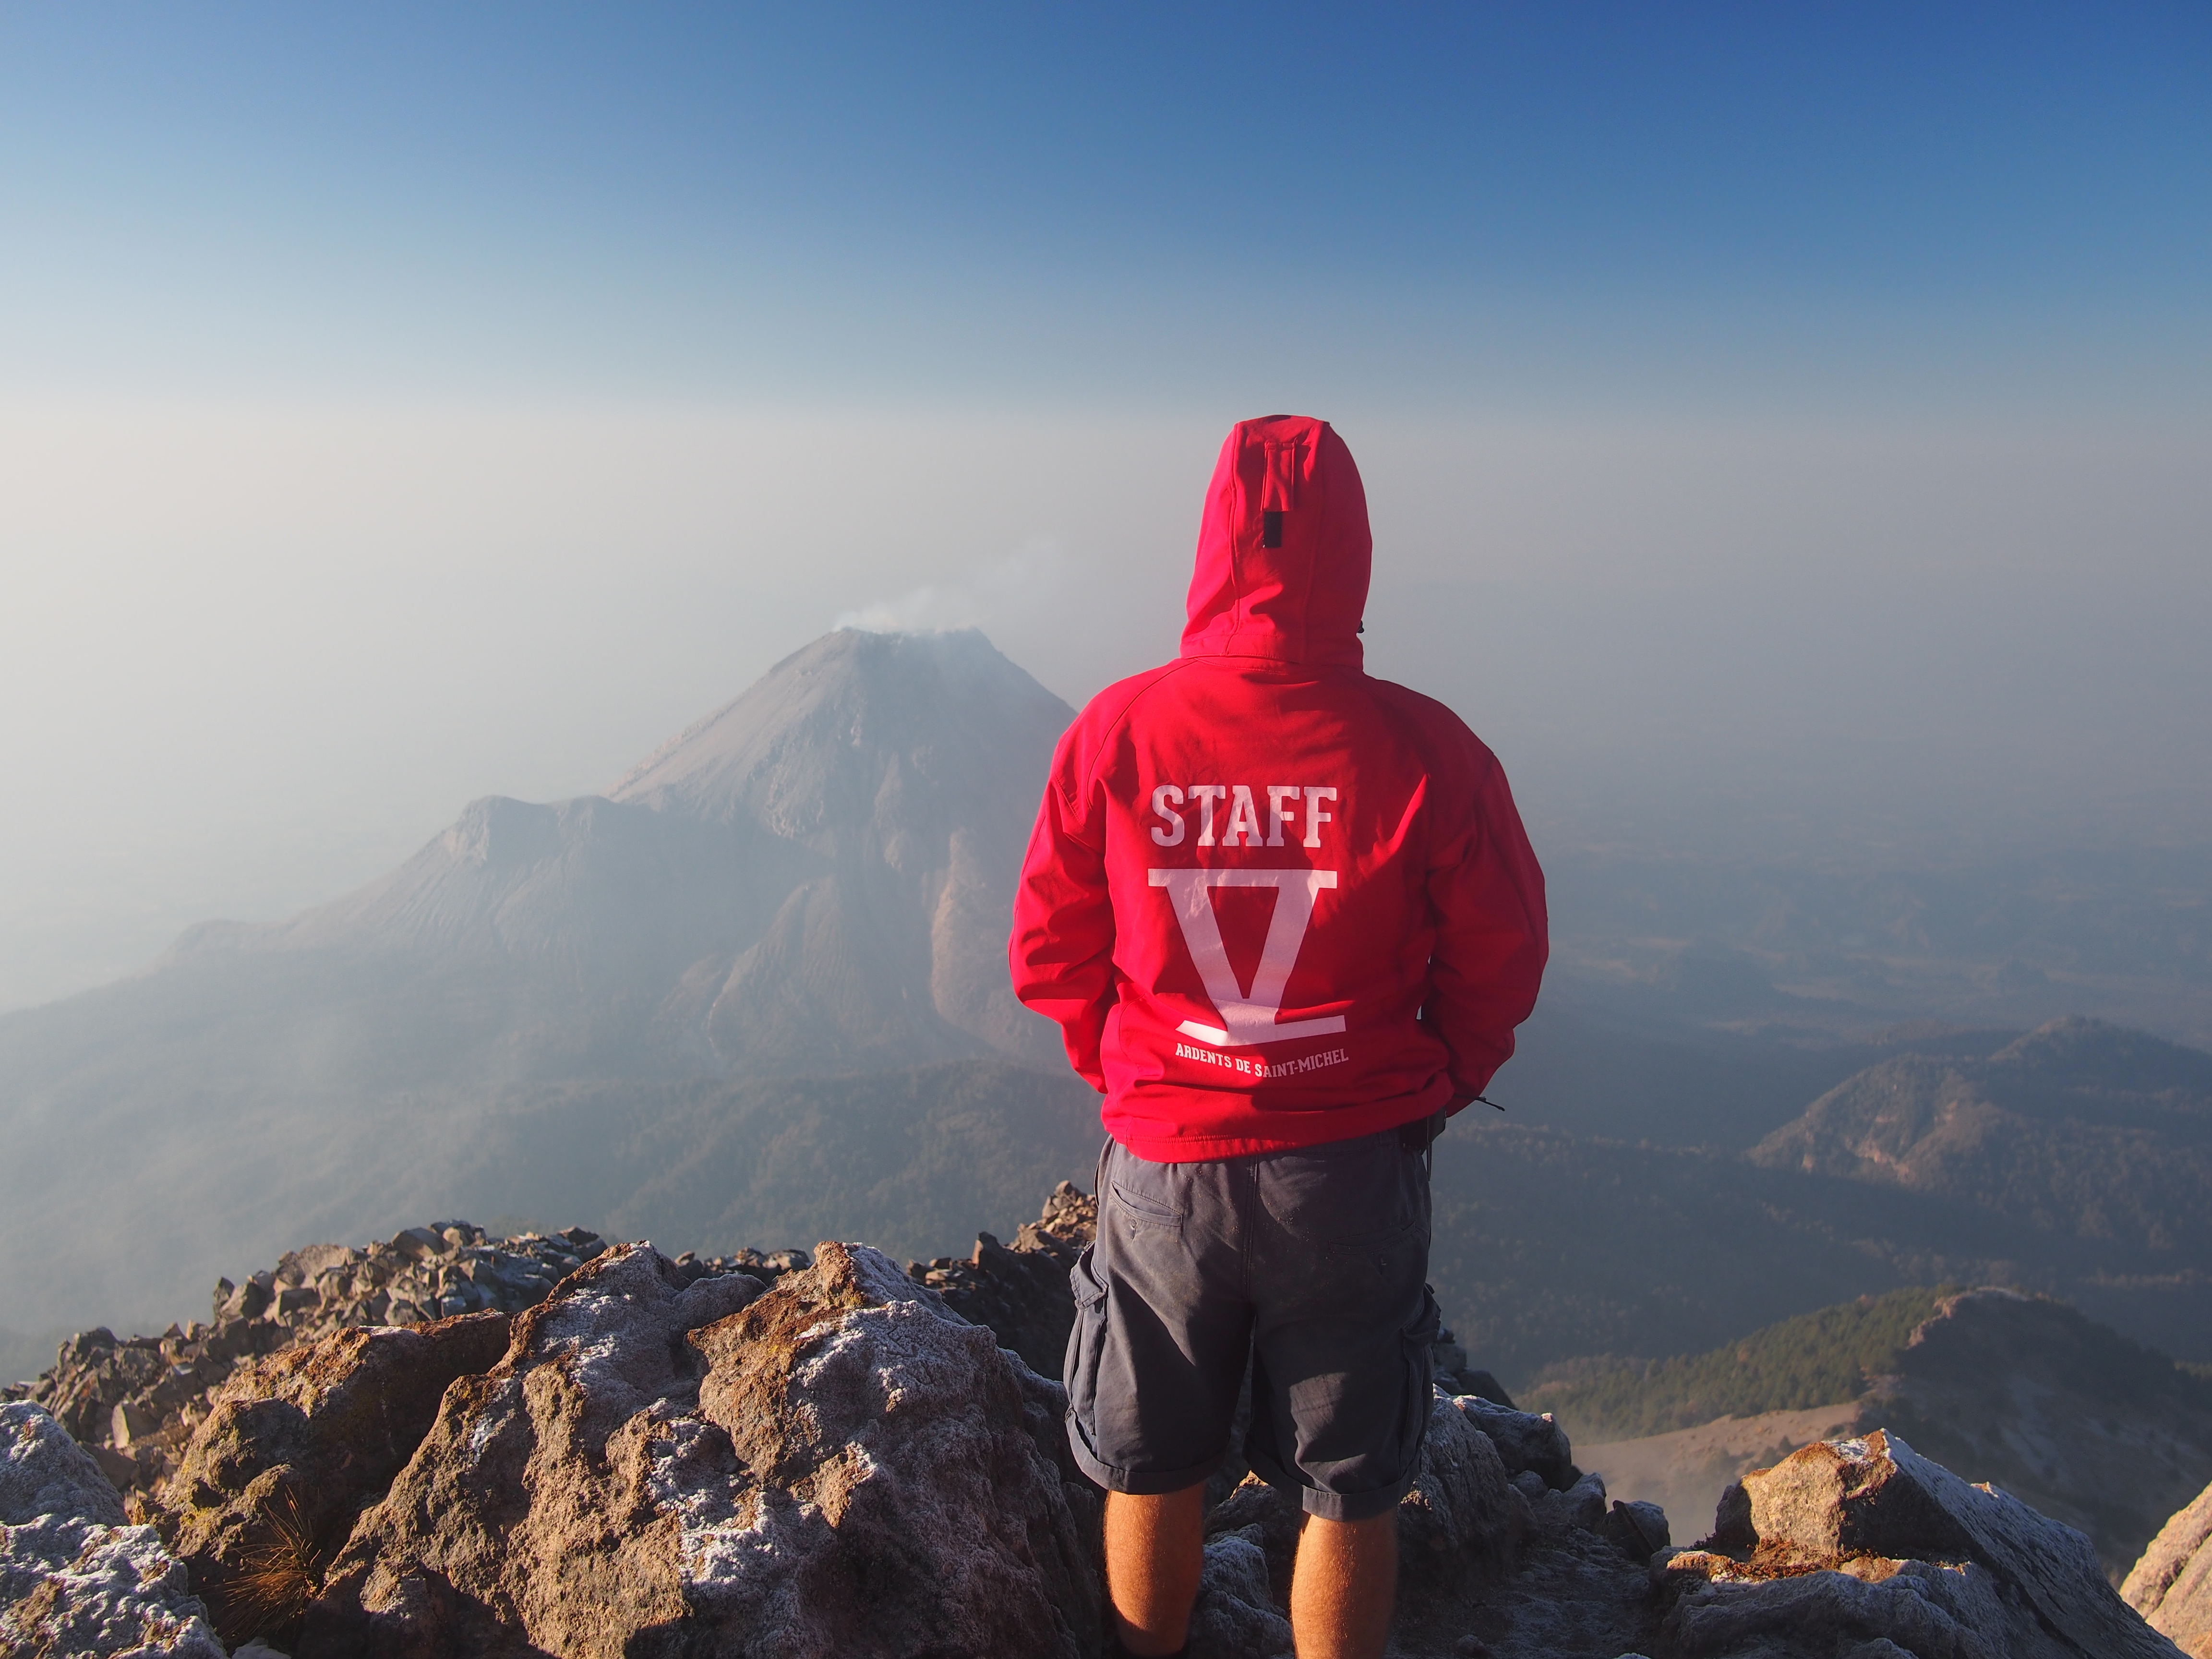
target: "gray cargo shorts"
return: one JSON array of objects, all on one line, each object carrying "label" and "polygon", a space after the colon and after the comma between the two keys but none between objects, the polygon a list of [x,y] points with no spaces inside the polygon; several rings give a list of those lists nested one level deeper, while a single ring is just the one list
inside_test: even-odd
[{"label": "gray cargo shorts", "polygon": [[1071,1272],[1077,1311],[1066,1360],[1068,1436],[1076,1462],[1102,1487],[1142,1495],[1176,1492],[1205,1480],[1224,1462],[1239,1385],[1250,1359],[1252,1419],[1243,1450],[1253,1470],[1318,1516],[1351,1522],[1391,1510],[1411,1485],[1428,1420],[1437,1311],[1426,1279],[1431,1214],[1427,1160],[1395,1130],[1295,1151],[1192,1163],[1152,1164],[1109,1140],[1100,1161],[1098,1234]]}]

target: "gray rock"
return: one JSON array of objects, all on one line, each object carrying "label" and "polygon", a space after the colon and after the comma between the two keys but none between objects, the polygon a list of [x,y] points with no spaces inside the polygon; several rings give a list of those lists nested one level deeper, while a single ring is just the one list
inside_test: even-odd
[{"label": "gray rock", "polygon": [[1503,1571],[1514,1559],[1526,1531],[1528,1508],[1513,1489],[1495,1443],[1477,1425],[1476,1401],[1438,1395],[1433,1401],[1429,1425],[1414,1482],[1398,1508],[1401,1555],[1409,1574],[1448,1570],[1456,1575]]},{"label": "gray rock", "polygon": [[222,1659],[223,1651],[189,1586],[187,1570],[170,1555],[152,1527],[125,1525],[121,1500],[94,1463],[42,1407],[24,1401],[0,1407],[0,1652],[101,1659],[126,1654],[131,1659]]},{"label": "gray rock", "polygon": [[[1655,1652],[1661,1609],[1646,1567],[1592,1533],[1572,1527],[1554,1530],[1534,1528],[1516,1570],[1504,1583],[1487,1589],[1457,1627],[1471,1622],[1498,1659],[1560,1659],[1560,1656],[1613,1656],[1640,1650]],[[1418,1602],[1407,1609],[1419,1618]]]},{"label": "gray rock", "polygon": [[0,1406],[0,1525],[18,1526],[44,1516],[59,1516],[119,1526],[126,1521],[121,1498],[96,1463],[43,1407],[27,1401]]},{"label": "gray rock", "polygon": [[1596,1533],[1607,1515],[1607,1498],[1602,1478],[1595,1472],[1583,1474],[1565,1492],[1549,1492],[1534,1506],[1538,1524],[1553,1530],[1571,1527],[1586,1532]]},{"label": "gray rock", "polygon": [[159,1419],[154,1413],[134,1401],[117,1403],[111,1413],[111,1443],[118,1449],[130,1448],[134,1440],[142,1439],[155,1432],[160,1426]]},{"label": "gray rock", "polygon": [[2003,1659],[2049,1650],[2004,1646],[2008,1614],[1990,1575],[1978,1568],[1948,1569],[1909,1561],[1887,1578],[1873,1583],[1841,1571],[1824,1571],[1754,1583],[1706,1584],[1679,1603],[1665,1626],[1666,1651],[1679,1659],[1826,1659],[1833,1655],[1905,1651],[1917,1659]]},{"label": "gray rock", "polygon": [[[327,1659],[538,1652],[851,1656],[914,1650],[1079,1656],[1097,1651],[1099,1495],[1075,1472],[1061,1427],[1065,1392],[1002,1348],[1054,1351],[1065,1322],[1063,1263],[1088,1224],[1088,1197],[1066,1186],[1010,1246],[982,1235],[971,1258],[898,1269],[861,1246],[674,1261],[583,1231],[496,1240],[464,1222],[410,1231],[410,1249],[313,1246],[217,1297],[219,1309],[263,1297],[263,1316],[121,1341],[104,1329],[72,1339],[40,1397],[125,1446],[47,1437],[43,1480],[70,1473],[56,1503],[110,1506],[81,1538],[36,1517],[0,1539],[44,1553],[30,1589],[99,1634],[126,1581],[182,1592],[175,1562],[123,1516],[101,1468],[167,1511],[178,1547],[219,1613],[227,1539],[243,1549],[288,1494],[315,1534],[315,1601],[298,1642]],[[1712,1549],[1673,1550],[1656,1505],[1612,1504],[1550,1418],[1518,1412],[1462,1372],[1462,1393],[1437,1392],[1421,1463],[1396,1516],[1403,1567],[1395,1654],[1594,1659],[1967,1659],[2176,1653],[2118,1602],[2077,1536],[1998,1493],[1966,1486],[1890,1436],[1812,1447],[1729,1490]],[[1194,1654],[1285,1659],[1289,1577],[1303,1519],[1294,1498],[1247,1480],[1211,1513]],[[2130,1581],[2130,1597],[2173,1617],[2191,1603],[2212,1522],[2212,1493],[2175,1518]],[[441,1373],[418,1357],[468,1334],[447,1324],[413,1333],[360,1326],[426,1322],[441,1306],[493,1307],[513,1317],[512,1344]],[[0,1468],[0,1510],[25,1477]]]},{"label": "gray rock", "polygon": [[388,1243],[387,1249],[398,1254],[414,1259],[442,1254],[447,1247],[441,1234],[422,1227],[410,1227],[398,1233]]},{"label": "gray rock", "polygon": [[1648,1563],[1654,1555],[1670,1547],[1671,1540],[1666,1515],[1661,1505],[1644,1501],[1615,1501],[1599,1527],[1600,1534],[1638,1561]]},{"label": "gray rock", "polygon": [[244,1365],[225,1383],[157,1498],[173,1552],[186,1563],[221,1635],[233,1640],[286,1627],[313,1593],[312,1571],[280,1600],[250,1587],[254,1560],[289,1538],[309,1540],[311,1557],[325,1557],[342,1543],[360,1508],[380,1498],[433,1424],[448,1384],[489,1370],[507,1352],[510,1322],[493,1313],[414,1330],[348,1328]]},{"label": "gray rock", "polygon": [[1563,1491],[1574,1485],[1581,1474],[1573,1466],[1571,1442],[1550,1414],[1534,1414],[1514,1410],[1478,1395],[1459,1395],[1462,1408],[1474,1425],[1492,1440],[1509,1475],[1533,1470],[1550,1489]]},{"label": "gray rock", "polygon": [[143,1472],[136,1460],[129,1453],[105,1445],[96,1443],[86,1449],[97,1462],[103,1474],[119,1491],[136,1486],[143,1480]]},{"label": "gray rock", "polygon": [[1266,1540],[1260,1527],[1251,1526],[1217,1534],[1206,1543],[1199,1595],[1191,1616],[1188,1643],[1189,1659],[1275,1659],[1292,1653],[1291,1626],[1273,1604]]},{"label": "gray rock", "polygon": [[276,1276],[283,1282],[295,1285],[311,1283],[328,1269],[346,1266],[360,1259],[365,1254],[339,1243],[319,1243],[289,1253],[280,1260]]}]

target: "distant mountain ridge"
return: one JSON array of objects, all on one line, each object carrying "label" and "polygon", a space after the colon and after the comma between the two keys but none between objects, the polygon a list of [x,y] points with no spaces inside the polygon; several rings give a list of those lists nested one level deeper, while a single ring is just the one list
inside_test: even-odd
[{"label": "distant mountain ridge", "polygon": [[1483,1115],[1458,1120],[1437,1146],[1432,1278],[1474,1360],[1516,1388],[1549,1362],[1578,1355],[1650,1356],[1699,1352],[1756,1328],[1847,1298],[1944,1282],[2008,1285],[2061,1297],[2129,1335],[2188,1362],[2212,1361],[2212,1194],[2204,1138],[2208,1101],[2194,1091],[2212,1069],[2212,1056],[2099,1022],[2065,1018],[2003,1042],[1980,1060],[1950,1053],[1893,1054],[1846,1078],[1748,1153],[1564,1133]]},{"label": "distant mountain ridge", "polygon": [[[1891,1368],[1916,1331],[1958,1287],[1911,1287],[1820,1310],[1754,1331],[1714,1352],[1641,1363],[1587,1359],[1548,1365],[1518,1398],[1524,1408],[1555,1412],[1588,1439],[1600,1442],[1650,1437],[1720,1419],[1803,1410],[1856,1400]],[[2212,1389],[2208,1389],[2204,1405],[2212,1411]]]},{"label": "distant mountain ridge", "polygon": [[2048,1233],[2130,1244],[2151,1255],[2201,1265],[2212,1258],[2212,1055],[2094,1020],[2070,1017],[2048,1023],[1980,1060],[1904,1054],[1861,1072],[1819,1099],[1797,1120],[1765,1137],[1747,1155],[1757,1164],[1896,1186],[1972,1203]]}]

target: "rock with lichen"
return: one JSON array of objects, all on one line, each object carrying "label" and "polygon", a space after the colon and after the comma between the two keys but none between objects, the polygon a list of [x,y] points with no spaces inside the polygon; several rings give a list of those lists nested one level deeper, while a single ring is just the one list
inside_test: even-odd
[{"label": "rock with lichen", "polygon": [[224,1652],[190,1585],[187,1569],[169,1553],[152,1527],[126,1522],[121,1498],[93,1460],[46,1409],[26,1401],[0,1405],[0,1651],[14,1656],[69,1655],[74,1658],[221,1659]]}]

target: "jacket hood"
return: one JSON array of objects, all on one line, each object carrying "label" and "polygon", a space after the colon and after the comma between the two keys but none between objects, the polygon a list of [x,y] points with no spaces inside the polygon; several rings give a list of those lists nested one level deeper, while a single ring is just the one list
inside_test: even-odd
[{"label": "jacket hood", "polygon": [[1237,423],[1224,442],[1206,495],[1182,645],[1182,656],[1224,655],[1357,666],[1364,659],[1358,633],[1370,585],[1372,544],[1362,481],[1349,449],[1327,422],[1306,416],[1273,416]]}]

